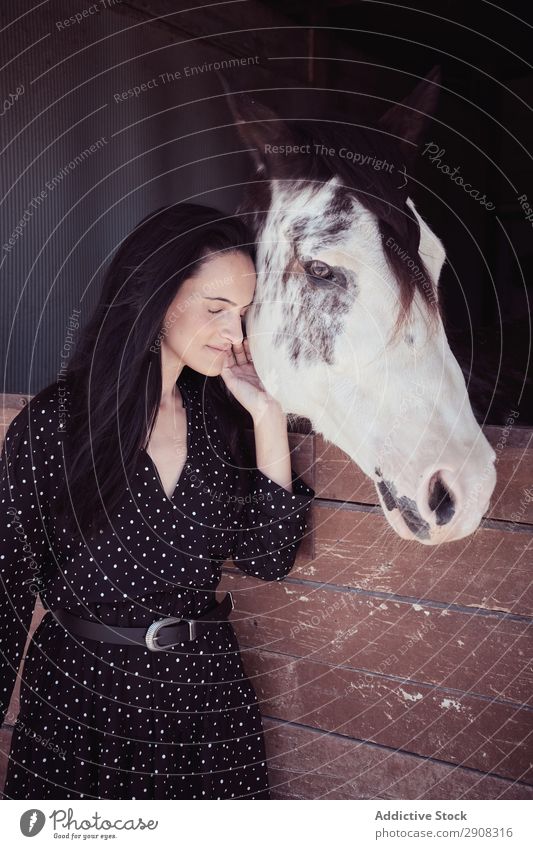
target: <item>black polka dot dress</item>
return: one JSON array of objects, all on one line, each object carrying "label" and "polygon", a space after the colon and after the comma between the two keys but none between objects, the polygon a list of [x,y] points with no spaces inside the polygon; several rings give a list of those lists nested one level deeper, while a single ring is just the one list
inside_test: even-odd
[{"label": "black polka dot dress", "polygon": [[[171,498],[167,498],[151,457],[144,450],[109,526],[83,541],[68,534],[54,512],[54,502],[63,471],[62,438],[62,386],[58,381],[34,397],[9,425],[2,452],[0,543],[0,705],[4,722],[14,726],[4,794],[6,799],[264,799],[270,796],[262,723],[256,693],[244,669],[234,628],[228,620],[211,626],[208,633],[164,651],[83,639],[68,633],[53,616],[52,610],[61,606],[83,618],[111,625],[143,627],[166,616],[195,618],[214,606],[224,560],[230,559],[245,572],[267,581],[282,580],[292,568],[315,492],[293,473],[293,494],[254,468],[249,473],[249,493],[243,498],[235,498],[236,471],[196,373],[185,367],[178,380],[187,414],[187,461]],[[24,657],[19,716],[15,719],[7,713],[38,593],[47,612],[36,629]]]}]

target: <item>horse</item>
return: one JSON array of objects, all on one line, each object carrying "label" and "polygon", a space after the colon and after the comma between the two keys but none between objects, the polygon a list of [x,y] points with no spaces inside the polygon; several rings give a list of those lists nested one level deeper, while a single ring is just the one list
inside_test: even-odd
[{"label": "horse", "polygon": [[442,242],[420,216],[410,195],[411,175],[427,122],[436,109],[440,77],[438,67],[421,80],[404,100],[391,106],[372,127],[346,120],[286,120],[248,92],[232,92],[227,79],[222,80],[233,121],[252,158],[253,168],[237,213],[246,216],[257,245],[257,287],[245,324],[254,364],[261,382],[288,415],[307,418],[314,432],[344,451],[374,483],[386,520],[400,538],[431,546],[460,539],[474,533],[487,509],[496,482],[495,455],[473,414],[463,373],[448,344],[437,283],[447,255]]}]

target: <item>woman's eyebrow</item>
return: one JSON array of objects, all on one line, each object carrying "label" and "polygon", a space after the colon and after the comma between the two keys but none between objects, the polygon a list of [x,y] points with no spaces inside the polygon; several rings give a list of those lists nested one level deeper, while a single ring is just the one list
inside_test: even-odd
[{"label": "woman's eyebrow", "polygon": [[[211,296],[204,296],[205,299],[214,300],[219,300],[224,301],[232,305],[237,306],[238,306],[236,303],[228,299],[223,297]],[[253,302],[253,301],[248,304],[244,305],[246,307],[250,306]]]}]

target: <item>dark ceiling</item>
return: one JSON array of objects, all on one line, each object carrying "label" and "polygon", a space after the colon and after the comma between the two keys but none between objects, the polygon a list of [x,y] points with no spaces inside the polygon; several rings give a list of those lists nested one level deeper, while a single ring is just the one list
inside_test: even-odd
[{"label": "dark ceiling", "polygon": [[263,5],[276,10],[300,25],[335,28],[334,37],[379,62],[420,74],[433,62],[461,67],[462,62],[480,69],[500,80],[523,76],[531,70],[531,47],[533,36],[533,3],[529,0],[507,0],[499,5],[481,0],[406,0],[405,4],[374,0],[262,0]]}]

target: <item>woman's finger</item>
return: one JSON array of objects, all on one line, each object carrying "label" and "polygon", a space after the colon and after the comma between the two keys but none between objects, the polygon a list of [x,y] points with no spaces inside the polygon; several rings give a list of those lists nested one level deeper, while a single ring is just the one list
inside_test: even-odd
[{"label": "woman's finger", "polygon": [[230,368],[235,365],[235,360],[232,349],[230,349],[225,352],[224,357],[224,368]]},{"label": "woman's finger", "polygon": [[233,353],[234,353],[237,365],[245,365],[248,361],[246,353],[242,343],[237,345],[233,345]]}]

